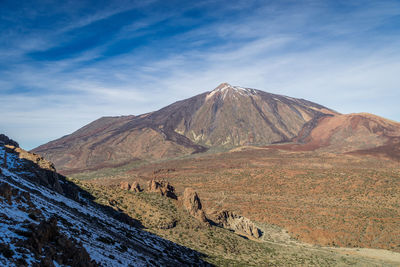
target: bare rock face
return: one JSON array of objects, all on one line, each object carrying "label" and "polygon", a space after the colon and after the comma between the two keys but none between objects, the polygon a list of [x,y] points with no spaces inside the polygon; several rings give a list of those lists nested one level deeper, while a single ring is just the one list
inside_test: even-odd
[{"label": "bare rock face", "polygon": [[163,196],[165,196],[173,199],[177,199],[177,197],[175,193],[175,189],[168,181],[162,180],[160,181],[156,180],[152,179],[154,180],[149,181],[148,186],[148,191],[151,192],[155,192],[159,193]]},{"label": "bare rock face", "polygon": [[[39,184],[66,196],[76,201],[80,201],[80,196],[89,196],[85,191],[81,190],[63,176],[58,174],[53,164],[38,154],[32,153],[19,148],[18,143],[5,136],[0,134],[0,149],[4,153],[0,153],[0,165],[9,170],[18,172],[20,176],[36,184]],[[9,162],[14,162],[18,160],[18,164],[12,164]]]},{"label": "bare rock face", "polygon": [[[11,186],[7,183],[1,183],[0,186],[0,196],[1,197],[5,199],[9,204],[11,204],[12,190]],[[0,198],[0,201],[2,201],[2,199]]]},{"label": "bare rock face", "polygon": [[[3,163],[3,167],[8,168],[11,166],[7,166],[7,158],[13,155],[17,155],[21,159],[23,160],[23,164],[18,165],[13,167],[15,170],[29,173],[34,174],[26,177],[33,182],[38,183],[54,190],[59,193],[64,194],[63,189],[59,182],[59,176],[53,164],[45,159],[41,156],[37,154],[26,151],[22,149],[17,146],[18,144],[10,139],[9,139],[8,143],[0,140],[0,146],[4,147],[5,151],[4,155],[2,159]],[[2,140],[7,140],[7,138],[3,138]]]},{"label": "bare rock face", "polygon": [[0,134],[0,145],[10,145],[15,147],[19,147],[19,144],[15,141],[9,138],[5,135],[4,134]]},{"label": "bare rock face", "polygon": [[[132,192],[142,192],[143,190],[138,182],[136,181],[132,184],[131,184],[127,182],[124,181],[120,183],[120,188],[124,190],[128,190]],[[154,187],[156,187],[155,185]]]},{"label": "bare rock face", "polygon": [[202,222],[208,222],[208,221],[203,210],[202,209],[202,205],[199,197],[197,193],[191,188],[186,188],[183,195],[183,205],[186,210],[194,217],[201,221]]},{"label": "bare rock face", "polygon": [[131,186],[130,191],[135,192],[135,193],[143,191],[139,183],[135,181]]},{"label": "bare rock face", "polygon": [[77,266],[99,266],[96,262],[92,260],[86,250],[81,244],[77,244],[75,240],[69,238],[60,232],[60,230],[57,224],[57,220],[55,217],[51,217],[48,221],[43,220],[39,225],[29,225],[29,230],[25,234],[29,237],[25,242],[16,244],[27,249],[34,253],[36,258],[41,258],[41,262],[40,266],[53,266],[54,261],[62,265]]},{"label": "bare rock face", "polygon": [[121,182],[120,184],[120,188],[124,190],[130,190],[131,189],[131,185],[127,182]]},{"label": "bare rock face", "polygon": [[239,234],[247,236],[254,238],[260,238],[262,234],[261,230],[257,228],[255,224],[251,220],[247,218],[237,214],[231,211],[224,210],[217,213],[213,216],[214,221],[220,226],[234,231]]}]

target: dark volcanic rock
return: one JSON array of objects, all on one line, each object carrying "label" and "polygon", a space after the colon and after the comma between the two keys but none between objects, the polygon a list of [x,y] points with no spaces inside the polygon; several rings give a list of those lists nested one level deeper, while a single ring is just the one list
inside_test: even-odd
[{"label": "dark volcanic rock", "polygon": [[31,251],[35,254],[37,258],[42,260],[40,266],[54,266],[53,261],[55,261],[60,264],[70,266],[86,266],[90,267],[94,266],[98,266],[91,258],[83,246],[79,245],[72,239],[70,239],[63,234],[61,234],[55,216],[46,221],[42,221],[39,225],[31,225],[29,230],[26,234],[30,236],[26,241],[19,244],[18,245]]},{"label": "dark volcanic rock", "polygon": [[[205,255],[169,241],[142,230],[143,226],[140,222],[115,209],[120,204],[116,201],[109,200],[112,207],[95,202],[92,196],[70,180],[56,173],[53,165],[37,155],[22,150],[12,145],[1,143],[0,148],[0,163],[6,158],[7,166],[1,168],[0,179],[0,219],[1,223],[0,240],[6,240],[6,244],[0,242],[0,266],[98,266],[97,261],[101,266],[117,266],[130,264],[134,266],[210,266],[202,260]],[[174,189],[168,183],[160,182],[159,187],[160,192],[166,195],[173,196]],[[159,226],[166,229],[173,227],[176,222]],[[134,189],[140,190],[140,186],[134,183]],[[91,260],[91,256],[95,258],[97,262]]]},{"label": "dark volcanic rock", "polygon": [[12,190],[11,186],[7,183],[1,183],[0,186],[0,197],[4,198],[10,205],[12,203],[11,199],[12,195]]},{"label": "dark volcanic rock", "polygon": [[143,190],[138,182],[135,181],[131,186],[130,191],[135,192],[135,193],[143,191]]},{"label": "dark volcanic rock", "polygon": [[15,147],[19,147],[19,144],[15,141],[9,138],[5,135],[4,134],[0,134],[0,145],[10,145]]},{"label": "dark volcanic rock", "polygon": [[21,160],[22,164],[14,167],[16,171],[27,173],[29,173],[26,178],[36,183],[43,185],[52,189],[59,193],[63,193],[63,189],[59,182],[60,177],[56,171],[53,164],[45,159],[41,156],[37,154],[28,152],[18,147],[10,145],[4,145],[5,150],[5,154],[3,160],[6,161],[8,156],[11,154],[17,155]]}]

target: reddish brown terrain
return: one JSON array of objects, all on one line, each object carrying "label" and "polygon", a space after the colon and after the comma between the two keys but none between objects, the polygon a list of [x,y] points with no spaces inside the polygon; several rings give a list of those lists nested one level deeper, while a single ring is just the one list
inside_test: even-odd
[{"label": "reddish brown terrain", "polygon": [[102,118],[69,135],[41,146],[33,150],[53,162],[62,173],[86,180],[95,187],[108,188],[119,187],[120,182],[147,184],[152,178],[165,179],[176,188],[177,195],[183,195],[184,188],[192,188],[201,196],[205,217],[225,210],[241,216],[266,227],[273,225],[286,229],[290,236],[304,242],[328,246],[380,248],[400,252],[400,124],[368,113],[350,114],[341,114],[322,106],[305,100],[267,93],[258,90],[222,84],[212,91],[175,103],[158,111],[138,116],[129,116]]},{"label": "reddish brown terrain", "polygon": [[330,117],[325,117],[320,119],[316,127],[312,129],[309,134],[300,133],[294,140],[300,143],[295,144],[287,144],[279,146],[279,148],[297,151],[318,151],[342,153],[365,154],[387,156],[396,159],[400,159],[400,123],[383,118],[372,114],[364,113],[350,114],[337,115]]},{"label": "reddish brown terrain", "polygon": [[275,149],[246,148],[241,151],[194,157],[186,159],[167,161],[129,169],[116,169],[101,178],[95,172],[77,175],[97,185],[115,185],[122,181],[139,181],[143,183],[155,177],[167,179],[175,186],[180,195],[186,187],[193,187],[202,198],[207,214],[224,209],[235,211],[255,221],[277,225],[289,231],[290,235],[304,242],[329,246],[380,248],[400,252],[400,162],[387,159],[368,156],[340,155],[329,153],[301,152],[288,152]]}]

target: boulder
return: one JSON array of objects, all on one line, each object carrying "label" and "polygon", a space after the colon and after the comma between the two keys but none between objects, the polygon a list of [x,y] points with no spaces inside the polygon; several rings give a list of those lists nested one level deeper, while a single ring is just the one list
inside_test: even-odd
[{"label": "boulder", "polygon": [[139,192],[143,191],[139,183],[135,181],[131,186],[130,191],[135,192]]},{"label": "boulder", "polygon": [[177,199],[177,197],[175,193],[175,188],[166,181],[164,180],[158,181],[160,180],[156,180],[152,179],[154,180],[149,181],[147,190],[150,192],[155,192],[159,193],[163,196],[165,196],[173,199]]},{"label": "boulder", "polygon": [[0,186],[0,197],[4,198],[8,203],[8,204],[12,204],[12,198],[11,200],[12,194],[12,190],[11,186],[7,183],[1,183]]},{"label": "boulder", "polygon": [[131,186],[128,182],[124,181],[120,183],[120,188],[124,190],[130,190],[131,188]]},{"label": "boulder", "polygon": [[[48,220],[42,220],[38,225],[34,224],[30,224],[26,233],[28,237],[27,240],[21,241],[16,244],[18,246],[27,249],[33,253],[36,259],[41,260],[40,266],[50,266],[54,266],[54,261],[61,265],[72,266],[84,266],[93,267],[99,265],[91,259],[89,254],[83,246],[60,232],[60,229],[57,224],[57,220],[54,216]],[[51,263],[50,265],[46,264]]]},{"label": "boulder", "polygon": [[261,230],[249,219],[233,212],[228,210],[224,210],[213,214],[213,219],[215,223],[221,227],[229,229],[234,231],[239,234],[247,236],[253,238],[260,238],[262,234]]},{"label": "boulder", "polygon": [[183,200],[182,198],[184,208],[194,217],[202,222],[208,222],[208,221],[203,210],[202,211],[202,206],[201,201],[197,193],[191,188],[186,188],[183,195]]}]

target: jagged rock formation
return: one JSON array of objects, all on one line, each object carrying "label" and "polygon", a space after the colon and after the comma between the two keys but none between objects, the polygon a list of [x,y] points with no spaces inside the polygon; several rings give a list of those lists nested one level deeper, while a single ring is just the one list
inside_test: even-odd
[{"label": "jagged rock formation", "polygon": [[62,265],[73,266],[89,266],[87,267],[99,266],[95,261],[91,259],[85,248],[80,245],[79,246],[75,240],[68,238],[65,234],[60,233],[60,229],[57,224],[57,220],[54,216],[47,220],[42,220],[39,225],[31,224],[27,227],[27,231],[23,233],[25,236],[29,236],[27,240],[19,243],[20,247],[25,248],[34,253],[36,258],[41,258],[40,266],[52,266],[54,261]]},{"label": "jagged rock formation", "polygon": [[197,193],[191,188],[186,188],[184,191],[182,200],[184,208],[194,217],[202,222],[208,222],[208,221],[203,210],[202,209],[202,205],[199,197]]},{"label": "jagged rock formation", "polygon": [[143,190],[140,185],[136,180],[131,186],[130,191],[135,192],[135,193],[143,191]]},{"label": "jagged rock formation", "polygon": [[246,145],[264,145],[288,141],[297,136],[306,124],[311,125],[320,118],[337,114],[336,112],[317,104],[301,99],[268,93],[258,90],[236,86],[223,83],[213,90],[172,104],[157,111],[137,116],[105,117],[99,119],[69,135],[41,146],[33,150],[55,163],[58,169],[67,172],[76,172],[87,169],[93,169],[110,166],[115,166],[142,159],[157,159],[202,152],[211,147],[228,147]]},{"label": "jagged rock formation", "polygon": [[120,183],[120,188],[124,190],[128,190],[134,192],[139,192],[143,191],[139,183],[136,181],[132,184],[131,184],[128,182],[124,181]]},{"label": "jagged rock formation", "polygon": [[0,134],[0,145],[9,145],[15,147],[19,147],[19,144],[15,141],[9,138],[5,135],[4,134]]},{"label": "jagged rock formation", "polygon": [[223,227],[234,231],[239,234],[247,236],[253,238],[260,238],[262,234],[261,230],[249,219],[233,212],[228,210],[224,210],[213,214],[213,218],[214,222]]},{"label": "jagged rock formation", "polygon": [[[63,193],[63,189],[59,182],[59,177],[52,163],[46,160],[42,157],[34,153],[30,153],[18,147],[11,145],[4,145],[4,154],[3,158],[4,162],[3,166],[7,168],[10,167],[16,170],[16,171],[27,172],[30,174],[27,178],[39,183],[52,189],[59,193]],[[24,163],[12,166],[8,166],[7,159],[8,161],[8,157],[12,157],[16,155]]]},{"label": "jagged rock formation", "polygon": [[131,186],[128,182],[125,181],[120,183],[120,188],[124,190],[130,190]]},{"label": "jagged rock formation", "polygon": [[[46,220],[41,210],[36,208],[34,204],[31,200],[30,192],[22,191],[4,182],[0,182],[0,202],[6,201],[8,205],[18,204],[21,205],[20,210],[27,213],[29,218],[40,224],[30,223],[24,224],[16,233],[27,238],[26,240],[20,240],[15,242],[15,247],[21,250],[26,250],[33,254],[36,260],[40,262],[40,266],[53,266],[54,261],[62,265],[75,266],[99,266],[90,257],[85,248],[80,245],[74,240],[61,233],[57,224],[57,220],[54,216]],[[15,262],[21,265],[27,265],[27,262],[22,258]],[[6,247],[10,252],[10,243]]]},{"label": "jagged rock formation", "polygon": [[162,181],[152,179],[152,180],[148,182],[148,184],[147,191],[152,192],[160,193],[163,197],[164,196],[174,199],[177,199],[177,197],[175,193],[175,188],[168,182],[164,180],[160,180]]},{"label": "jagged rock formation", "polygon": [[[80,195],[87,197],[87,193],[81,190],[71,182],[65,179],[65,177],[57,173],[53,163],[49,162],[40,155],[26,151],[18,147],[9,144],[1,145],[2,153],[0,162],[3,162],[2,167],[19,173],[19,175],[32,182],[46,187],[56,192],[64,195],[77,201],[80,201]],[[15,144],[17,142],[11,141]]]}]

